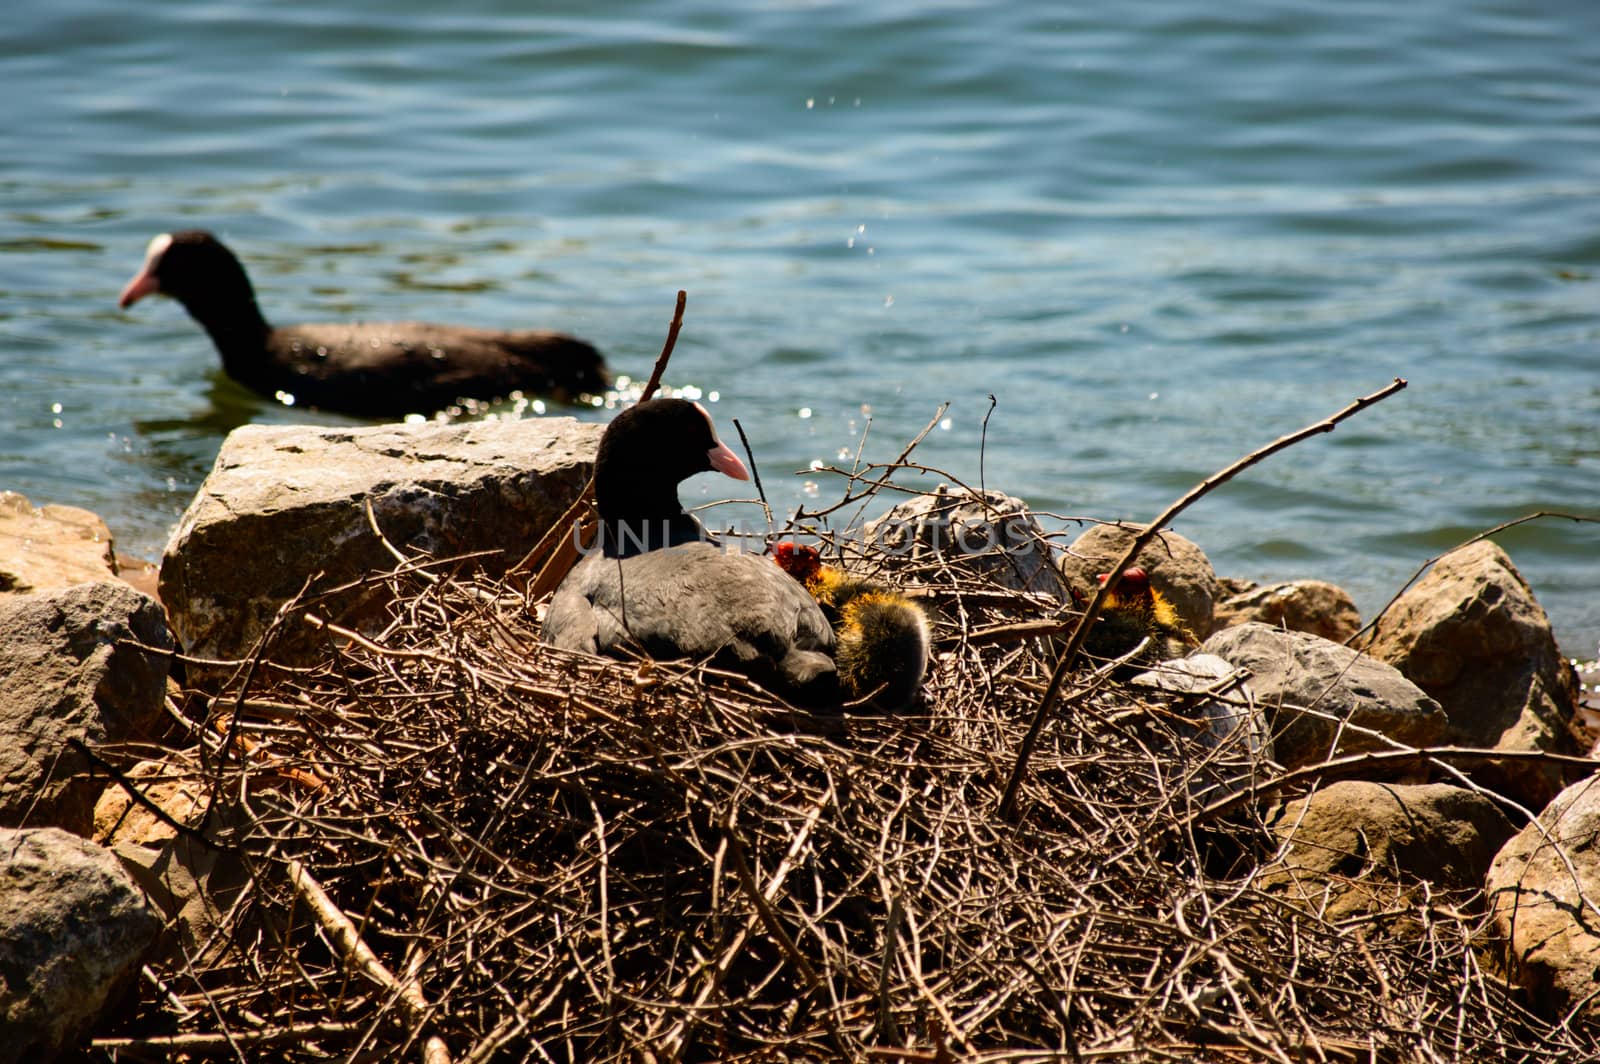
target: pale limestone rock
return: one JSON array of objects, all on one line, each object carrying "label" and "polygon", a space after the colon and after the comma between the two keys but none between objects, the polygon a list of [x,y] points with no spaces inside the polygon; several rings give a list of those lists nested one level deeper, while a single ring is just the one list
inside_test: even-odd
[{"label": "pale limestone rock", "polygon": [[[588,481],[602,426],[561,418],[446,424],[398,424],[373,427],[247,426],[229,434],[210,473],[167,545],[159,587],[184,650],[201,658],[236,659],[248,656],[282,604],[308,587],[314,592],[336,588],[396,564],[368,523],[367,504],[388,541],[403,552],[423,551],[438,558],[487,551],[462,566],[496,575],[519,560],[562,515]],[[380,585],[343,593],[316,606],[323,618],[359,628],[387,596]],[[274,656],[287,662],[319,654],[320,636],[303,625],[293,625],[274,646]]]},{"label": "pale limestone rock", "polygon": [[22,593],[55,590],[82,583],[110,580],[117,574],[111,532],[99,516],[73,506],[50,504],[35,508],[25,496],[7,490],[0,493],[0,592]]},{"label": "pale limestone rock", "polygon": [[[124,786],[109,787],[95,809],[94,840],[112,849],[153,904],[167,918],[169,931],[163,940],[163,956],[180,955],[195,963],[231,948],[227,934],[221,934],[229,907],[251,879],[238,853],[206,843],[217,834],[238,838],[241,819],[226,802],[215,801],[203,783],[204,769],[196,754],[173,752],[162,761],[143,761],[126,772],[126,781],[170,819],[171,824],[131,798]],[[193,830],[180,833],[174,823]]]},{"label": "pale limestone rock", "polygon": [[1600,1020],[1600,1000],[1595,995],[1597,973],[1600,969],[1600,914],[1595,907],[1600,895],[1600,776],[1592,776],[1568,787],[1496,855],[1485,882],[1495,931],[1508,948],[1512,976],[1531,990],[1548,1014],[1562,1014],[1579,1003],[1585,1020]]},{"label": "pale limestone rock", "polygon": [[[165,761],[141,761],[124,772],[126,782],[138,788],[141,795],[177,823],[194,827],[206,804],[207,791],[200,782],[199,765],[186,771],[178,754]],[[123,785],[108,787],[95,806],[91,838],[107,847],[122,844],[157,847],[177,836],[177,829],[146,806],[134,800]]]},{"label": "pale limestone rock", "polygon": [[1258,883],[1265,889],[1285,891],[1297,901],[1337,919],[1361,911],[1393,909],[1402,889],[1418,884],[1464,897],[1477,890],[1498,849],[1515,831],[1509,821],[1492,799],[1468,789],[1444,783],[1413,785],[1347,780],[1324,786],[1308,796],[1274,805],[1263,819],[1280,846],[1277,858],[1257,872]]},{"label": "pale limestone rock", "polygon": [[1216,604],[1215,630],[1252,621],[1292,630],[1308,632],[1337,643],[1343,643],[1359,631],[1361,624],[1359,613],[1353,599],[1337,585],[1318,580],[1305,579],[1265,585],[1252,585],[1228,595]]},{"label": "pale limestone rock", "polygon": [[[1442,705],[1449,721],[1443,740],[1450,744],[1508,750],[1578,754],[1581,747],[1571,729],[1576,707],[1576,681],[1569,664],[1560,654],[1546,614],[1505,553],[1490,541],[1481,541],[1446,555],[1381,618],[1366,651],[1393,665]],[[1536,810],[1543,807],[1562,789],[1568,777],[1560,766],[1523,761],[1490,763],[1473,770],[1474,779]]]}]

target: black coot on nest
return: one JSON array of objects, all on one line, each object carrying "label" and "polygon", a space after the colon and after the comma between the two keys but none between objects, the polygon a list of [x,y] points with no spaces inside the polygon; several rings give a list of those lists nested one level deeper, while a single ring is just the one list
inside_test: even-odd
[{"label": "black coot on nest", "polygon": [[542,639],[558,647],[624,658],[641,655],[656,659],[699,659],[747,675],[781,696],[809,706],[838,702],[839,696],[833,657],[834,636],[826,617],[806,589],[762,555],[726,552],[680,504],[676,487],[689,475],[714,470],[743,481],[749,476],[741,460],[717,438],[710,416],[700,405],[675,398],[642,402],[619,413],[604,433],[596,459],[595,494],[601,521],[601,544],[573,569],[556,591],[545,616]]}]

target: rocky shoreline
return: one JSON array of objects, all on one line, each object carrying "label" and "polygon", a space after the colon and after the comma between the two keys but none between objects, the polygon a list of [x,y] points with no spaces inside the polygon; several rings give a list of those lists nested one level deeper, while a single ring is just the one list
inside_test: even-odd
[{"label": "rocky shoreline", "polygon": [[[75,1051],[104,1031],[172,956],[203,950],[243,872],[194,835],[216,796],[193,784],[164,782],[163,766],[200,748],[173,743],[193,704],[227,687],[265,654],[281,669],[313,668],[338,639],[382,638],[392,591],[369,574],[431,559],[456,559],[434,576],[500,578],[577,497],[588,480],[600,427],[553,417],[534,421],[379,426],[371,428],[249,427],[233,432],[170,542],[159,569],[116,556],[105,524],[87,511],[0,494],[0,698],[12,737],[0,785],[8,873],[0,893],[3,970],[30,974],[8,984],[1,1063]],[[1165,532],[1137,560],[1201,643],[1178,680],[1158,668],[1131,682],[1144,691],[1165,689],[1179,713],[1212,722],[1217,744],[1236,742],[1240,705],[1274,781],[1243,780],[1231,800],[1249,803],[1278,848],[1252,882],[1323,917],[1355,919],[1403,893],[1425,908],[1441,899],[1482,917],[1482,945],[1501,958],[1509,986],[1535,1014],[1593,1033],[1600,1021],[1593,976],[1600,953],[1589,900],[1600,896],[1600,856],[1591,844],[1600,810],[1593,733],[1584,727],[1580,677],[1561,655],[1537,598],[1500,546],[1483,540],[1445,556],[1380,618],[1364,626],[1348,594],[1314,578],[1264,586],[1216,575],[1199,546]],[[983,580],[1052,603],[1039,616],[1063,617],[1093,594],[1096,576],[1125,549],[1136,529],[1096,524],[1064,548],[1036,535],[1031,555],[997,542]],[[995,532],[997,511],[1031,521],[1021,503],[993,493],[982,501],[920,497],[898,515],[927,538],[905,549],[908,581],[919,565],[973,566],[973,556],[940,555],[956,530]],[[315,626],[285,610],[314,604]]]}]

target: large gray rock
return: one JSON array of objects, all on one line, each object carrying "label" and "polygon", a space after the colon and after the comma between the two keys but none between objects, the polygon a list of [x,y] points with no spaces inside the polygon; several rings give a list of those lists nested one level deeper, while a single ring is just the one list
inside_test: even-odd
[{"label": "large gray rock", "polygon": [[[171,613],[173,626],[187,653],[205,658],[238,659],[248,655],[281,606],[310,582],[312,592],[335,588],[396,564],[369,526],[365,506],[370,503],[379,526],[394,547],[442,557],[489,550],[469,564],[495,575],[516,562],[563,513],[587,483],[602,427],[565,418],[449,424],[401,424],[362,428],[246,426],[228,435],[213,468],[168,544],[160,573],[160,595]],[[320,616],[358,627],[384,597],[383,588],[367,588],[318,603]],[[316,653],[315,634],[297,625],[274,648],[274,657],[290,661]]]},{"label": "large gray rock", "polygon": [[85,509],[55,504],[35,508],[26,497],[13,491],[0,492],[0,592],[25,593],[60,589],[82,583],[110,580],[117,574],[111,533],[101,518]]},{"label": "large gray rock", "polygon": [[[1196,544],[1177,533],[1166,529],[1141,551],[1134,561],[1149,574],[1151,586],[1173,606],[1184,625],[1199,639],[1204,639],[1213,629],[1214,606],[1219,596],[1218,580],[1208,559]],[[1086,530],[1072,543],[1060,560],[1060,570],[1080,601],[1086,602],[1097,590],[1100,575],[1109,569],[1143,529],[1139,526],[1095,525]]]},{"label": "large gray rock", "polygon": [[90,746],[149,738],[161,715],[170,658],[161,651],[173,645],[161,608],[155,601],[120,582],[111,580],[44,593],[0,598],[0,731],[0,824],[54,825],[87,835],[95,801],[106,780],[66,744],[74,738]]},{"label": "large gray rock", "polygon": [[[1278,761],[1290,768],[1318,762],[1337,755],[1390,748],[1383,736],[1407,745],[1424,746],[1437,742],[1447,723],[1439,704],[1389,665],[1308,633],[1285,631],[1254,622],[1219,630],[1200,648],[1252,673],[1247,686],[1272,718],[1274,751]],[[1380,734],[1371,735],[1341,727],[1341,721]]]},{"label": "large gray rock", "polygon": [[59,829],[0,829],[0,1014],[0,1063],[47,1061],[82,1042],[91,1032],[97,1020],[131,980],[162,925],[113,853]]},{"label": "large gray rock", "polygon": [[1595,994],[1600,961],[1600,853],[1600,775],[1571,785],[1497,853],[1485,883],[1495,931],[1508,948],[1512,976],[1529,989],[1548,1014],[1562,1014],[1578,1004],[1586,1021],[1600,1020],[1600,1000]]},{"label": "large gray rock", "polygon": [[982,496],[953,492],[941,484],[932,495],[918,496],[895,505],[887,513],[865,526],[864,533],[872,558],[894,567],[898,579],[913,583],[941,583],[945,573],[967,574],[995,587],[1032,592],[1057,601],[1065,600],[1066,590],[1055,566],[1050,546],[1041,527],[1022,501],[994,490]]},{"label": "large gray rock", "polygon": [[1281,890],[1335,919],[1356,911],[1393,909],[1396,899],[1395,886],[1422,883],[1463,896],[1478,889],[1497,851],[1515,831],[1495,802],[1477,792],[1448,784],[1403,785],[1350,780],[1333,783],[1303,797],[1275,805],[1263,819],[1279,845],[1277,859],[1258,872],[1258,884],[1269,890]]},{"label": "large gray rock", "polygon": [[[1546,614],[1503,550],[1489,541],[1480,541],[1446,555],[1380,619],[1366,652],[1392,664],[1442,705],[1448,718],[1446,743],[1505,750],[1579,754],[1581,747],[1570,729],[1577,703],[1576,678],[1559,651]],[[1534,809],[1543,808],[1569,781],[1560,766],[1520,761],[1490,763],[1473,770],[1474,779]]]}]

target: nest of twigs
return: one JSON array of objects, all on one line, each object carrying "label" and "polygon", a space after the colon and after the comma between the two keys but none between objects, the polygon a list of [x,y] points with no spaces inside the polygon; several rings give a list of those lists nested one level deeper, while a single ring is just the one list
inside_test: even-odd
[{"label": "nest of twigs", "polygon": [[1595,1038],[1528,1013],[1479,957],[1480,916],[1398,890],[1391,910],[1338,923],[1259,885],[1271,848],[1248,803],[1225,818],[1202,815],[1219,795],[1269,784],[1276,769],[1086,663],[1034,748],[1009,818],[1000,809],[1020,744],[1062,647],[1060,634],[972,638],[1007,624],[1068,618],[1068,611],[942,566],[922,574],[939,644],[923,707],[910,716],[797,713],[746,682],[690,665],[610,663],[544,649],[520,589],[424,558],[376,577],[392,594],[388,624],[362,638],[330,632],[328,661],[310,670],[273,665],[270,645],[230,689],[190,702],[206,711],[185,764],[204,777],[214,808],[201,830],[244,868],[209,932],[147,975],[137,1013],[98,1044],[125,1059],[218,1053],[246,1059],[523,1061],[1200,1059],[1213,1060],[1552,1060],[1591,1057]]}]

